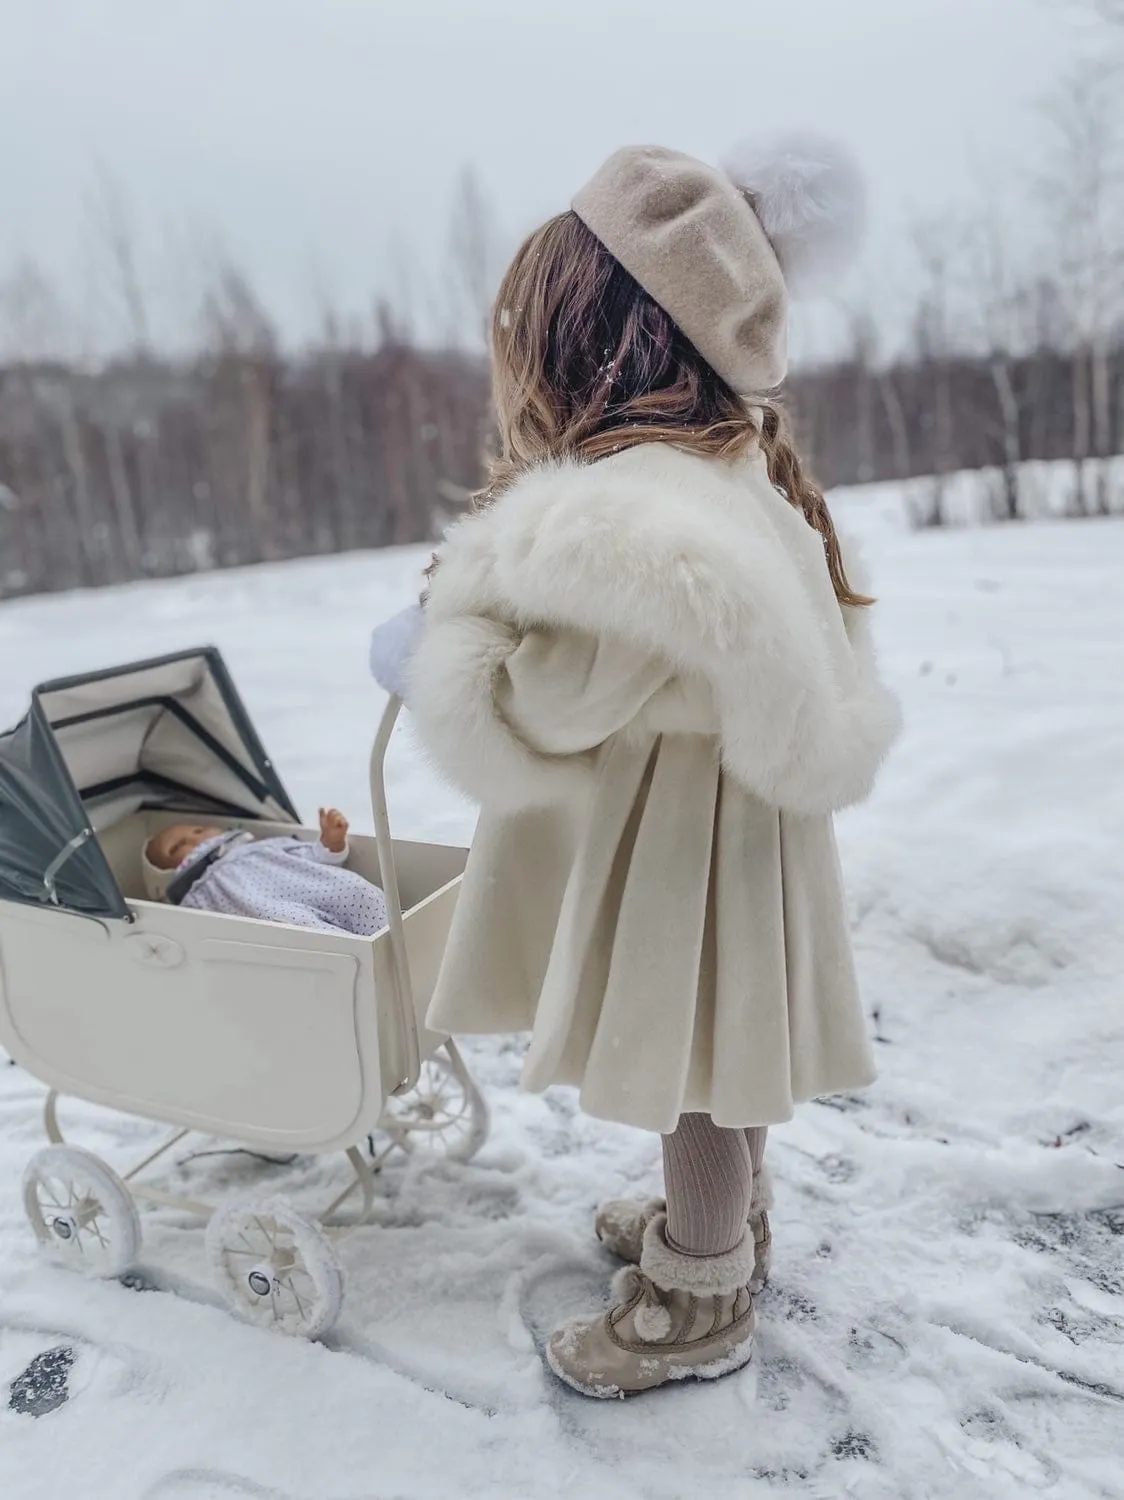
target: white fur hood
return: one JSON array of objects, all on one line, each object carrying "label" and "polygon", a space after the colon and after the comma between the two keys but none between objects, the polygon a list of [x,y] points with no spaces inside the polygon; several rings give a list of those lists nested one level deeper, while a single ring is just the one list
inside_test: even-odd
[{"label": "white fur hood", "polygon": [[[529,472],[491,507],[453,527],[442,549],[413,673],[410,699],[423,740],[453,779],[485,801],[526,801],[530,752],[517,744],[495,709],[495,678],[526,629],[575,630],[626,643],[670,664],[686,682],[704,681],[713,699],[725,768],[756,795],[779,808],[801,813],[828,812],[864,798],[900,725],[897,702],[877,678],[864,610],[840,609],[832,590],[821,538],[770,484],[761,454],[730,465],[662,445],[644,444],[592,465],[557,464]],[[542,768],[543,796],[579,778],[583,768],[560,761]],[[848,558],[850,581],[861,588],[856,562]]]}]

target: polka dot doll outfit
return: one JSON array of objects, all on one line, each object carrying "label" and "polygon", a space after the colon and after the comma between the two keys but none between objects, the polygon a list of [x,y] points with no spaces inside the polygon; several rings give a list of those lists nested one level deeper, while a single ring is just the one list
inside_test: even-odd
[{"label": "polka dot doll outfit", "polygon": [[[284,923],[321,931],[341,931],[369,937],[387,926],[387,910],[383,891],[358,874],[343,867],[349,852],[332,853],[321,842],[310,843],[285,836],[231,843],[192,886],[181,902],[182,907]],[[203,858],[222,841],[216,838],[199,845],[178,868],[182,871]]]}]

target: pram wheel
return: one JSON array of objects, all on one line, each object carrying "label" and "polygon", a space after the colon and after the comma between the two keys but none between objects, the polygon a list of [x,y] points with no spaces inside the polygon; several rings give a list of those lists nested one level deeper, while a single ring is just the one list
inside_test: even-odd
[{"label": "pram wheel", "polygon": [[335,1250],[321,1227],[281,1199],[252,1202],[236,1202],[219,1211],[209,1221],[206,1236],[207,1251],[220,1287],[234,1310],[248,1322],[312,1340],[326,1334],[338,1318],[343,1296],[343,1275]]},{"label": "pram wheel", "polygon": [[387,1100],[379,1127],[405,1150],[422,1152],[460,1162],[467,1162],[475,1156],[487,1138],[489,1127],[488,1107],[458,1048],[451,1040],[443,1049],[424,1061],[415,1088],[407,1093],[394,1096]]},{"label": "pram wheel", "polygon": [[28,1163],[23,1180],[23,1198],[26,1214],[42,1247],[59,1263],[100,1278],[113,1278],[125,1272],[137,1259],[142,1239],[137,1207],[125,1183],[110,1167],[90,1152],[69,1145],[52,1145],[37,1152]]}]

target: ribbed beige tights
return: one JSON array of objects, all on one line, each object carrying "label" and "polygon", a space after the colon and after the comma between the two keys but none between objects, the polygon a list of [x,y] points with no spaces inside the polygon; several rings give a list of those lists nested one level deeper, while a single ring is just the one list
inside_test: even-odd
[{"label": "ribbed beige tights", "polygon": [[675,1133],[662,1137],[666,1194],[668,1206],[667,1238],[673,1247],[689,1255],[708,1256],[723,1254],[738,1245],[746,1231],[755,1174],[761,1170],[768,1128],[728,1129],[717,1127],[706,1113],[687,1113],[680,1117]]}]

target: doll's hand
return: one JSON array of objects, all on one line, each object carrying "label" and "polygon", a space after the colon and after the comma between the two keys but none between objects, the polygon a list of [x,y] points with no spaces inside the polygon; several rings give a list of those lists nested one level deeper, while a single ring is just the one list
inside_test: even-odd
[{"label": "doll's hand", "polygon": [[337,854],[341,853],[346,849],[349,826],[347,818],[337,809],[319,809],[320,828],[320,841],[330,853]]}]

